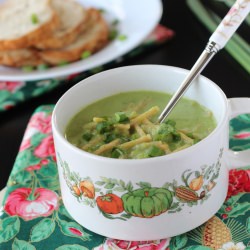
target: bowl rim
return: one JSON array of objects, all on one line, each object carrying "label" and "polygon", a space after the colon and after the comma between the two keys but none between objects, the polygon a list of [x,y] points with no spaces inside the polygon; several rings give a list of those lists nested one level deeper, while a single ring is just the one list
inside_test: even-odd
[{"label": "bowl rim", "polygon": [[[114,73],[121,70],[127,70],[139,68],[163,68],[187,73],[188,70],[178,67],[165,65],[147,64],[142,65],[136,65],[124,66],[106,70],[91,76],[87,78],[82,80],[65,92],[57,102],[53,110],[52,115],[52,125],[53,137],[57,135],[60,140],[60,142],[64,143],[69,149],[81,155],[97,161],[103,161],[117,163],[121,161],[129,164],[134,163],[130,166],[132,166],[137,163],[144,163],[153,161],[170,160],[185,157],[194,151],[203,144],[209,143],[212,138],[217,135],[228,121],[229,113],[229,105],[228,100],[225,94],[220,87],[208,78],[202,75],[199,76],[214,88],[219,93],[224,104],[224,113],[217,124],[214,130],[207,136],[203,139],[197,143],[189,147],[176,152],[173,152],[167,155],[160,156],[156,157],[139,159],[121,159],[111,158],[93,154],[78,148],[69,142],[59,131],[56,120],[56,114],[57,110],[61,104],[64,100],[65,96],[78,89],[78,88],[82,88],[82,84],[86,85],[88,81],[99,77],[107,74]],[[74,116],[72,114],[71,118]]]}]

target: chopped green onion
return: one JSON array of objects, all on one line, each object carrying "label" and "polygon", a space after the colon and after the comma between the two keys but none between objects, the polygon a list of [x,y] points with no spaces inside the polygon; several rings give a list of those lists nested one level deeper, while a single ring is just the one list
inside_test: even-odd
[{"label": "chopped green onion", "polygon": [[86,133],[82,135],[82,138],[87,141],[90,141],[93,136],[91,133],[87,132]]},{"label": "chopped green onion", "polygon": [[131,135],[131,140],[134,140],[139,138],[140,136],[136,133],[135,133]]},{"label": "chopped green onion", "polygon": [[119,112],[115,113],[115,121],[119,123],[127,121],[129,121],[129,119],[125,112]]},{"label": "chopped green onion", "polygon": [[118,35],[118,31],[115,29],[114,29],[110,31],[109,34],[109,38],[110,40],[114,40],[117,36]]},{"label": "chopped green onion", "polygon": [[111,153],[111,157],[114,158],[119,158],[119,157],[124,155],[123,151],[121,149],[115,148],[114,148]]},{"label": "chopped green onion", "polygon": [[108,124],[105,120],[104,122],[101,122],[96,125],[96,129],[100,134],[104,134],[103,133],[108,131],[110,128],[109,122]]},{"label": "chopped green onion", "polygon": [[37,69],[41,71],[48,69],[50,67],[46,64],[41,64],[37,66]]},{"label": "chopped green onion", "polygon": [[84,51],[81,55],[81,59],[85,59],[91,56],[91,51]]},{"label": "chopped green onion", "polygon": [[101,13],[105,13],[107,11],[104,9],[100,8],[99,11]]},{"label": "chopped green onion", "polygon": [[22,69],[24,72],[30,72],[34,70],[34,67],[32,66],[23,66]]},{"label": "chopped green onion", "polygon": [[119,35],[118,38],[118,40],[123,41],[127,39],[127,36],[125,35]]},{"label": "chopped green onion", "polygon": [[158,141],[162,141],[168,143],[175,141],[179,141],[181,138],[180,134],[176,131],[175,124],[175,122],[171,120],[168,120],[163,123],[159,125],[159,128],[153,136],[153,139]]},{"label": "chopped green onion", "polygon": [[106,132],[104,142],[107,143],[108,143],[116,139],[116,135],[115,134],[107,133]]},{"label": "chopped green onion", "polygon": [[168,124],[162,123],[162,125],[161,123],[158,131],[158,134],[166,134],[173,133],[175,130],[176,129],[172,126]]},{"label": "chopped green onion", "polygon": [[170,119],[167,119],[163,122],[166,124],[168,124],[174,127],[175,127],[176,123],[175,121]]},{"label": "chopped green onion", "polygon": [[31,16],[31,20],[33,24],[35,24],[39,23],[39,20],[37,15],[33,13]]},{"label": "chopped green onion", "polygon": [[113,20],[111,24],[114,26],[115,26],[120,22],[118,21],[120,20],[117,19]]},{"label": "chopped green onion", "polygon": [[179,133],[178,132],[174,132],[173,134],[172,132],[173,137],[173,141],[176,141],[174,142],[179,141],[181,140],[181,137]]},{"label": "chopped green onion", "polygon": [[68,62],[66,61],[62,61],[57,65],[60,66],[64,66],[68,64]]},{"label": "chopped green onion", "polygon": [[150,147],[148,154],[148,157],[153,157],[165,155],[165,154],[164,150],[161,149],[155,146],[151,146],[153,147]]}]

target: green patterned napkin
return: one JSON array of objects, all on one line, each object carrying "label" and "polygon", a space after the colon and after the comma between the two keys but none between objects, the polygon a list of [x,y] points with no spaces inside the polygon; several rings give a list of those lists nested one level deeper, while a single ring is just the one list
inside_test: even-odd
[{"label": "green patterned napkin", "polygon": [[151,49],[158,46],[163,43],[171,39],[174,35],[174,31],[168,28],[161,25],[158,25],[154,30],[143,42],[143,43],[136,48],[121,57],[114,60],[104,65],[100,65],[100,66],[87,71],[67,76],[68,77],[41,80],[31,81],[13,81],[15,82],[0,80],[0,112],[5,111],[25,101],[30,99],[41,95],[54,89],[60,85],[69,83],[72,84],[76,83],[89,76],[104,70],[114,67],[117,63],[125,60],[132,57],[145,53]]},{"label": "green patterned napkin", "polygon": [[[135,250],[161,250],[165,249],[176,250],[207,250],[211,249],[234,250],[250,249],[250,166],[240,169],[230,170],[228,195],[226,200],[215,216],[201,226],[187,233],[172,238],[155,241],[132,242],[106,238],[91,232],[74,221],[65,208],[62,202],[58,179],[57,167],[55,161],[55,153],[51,128],[51,116],[54,105],[38,107],[29,122],[17,157],[7,184],[7,191],[0,214],[0,250],[7,250],[55,250],[106,250],[120,250],[124,249]],[[250,148],[250,114],[239,116],[231,121],[230,128],[230,147],[236,150]]]}]

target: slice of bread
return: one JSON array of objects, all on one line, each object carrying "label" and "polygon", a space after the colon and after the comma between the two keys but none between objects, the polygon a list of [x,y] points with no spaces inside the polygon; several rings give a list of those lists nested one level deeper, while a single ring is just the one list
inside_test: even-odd
[{"label": "slice of bread", "polygon": [[0,51],[0,65],[2,65],[14,67],[33,66],[37,66],[44,63],[42,59],[40,58],[38,52],[37,54],[37,50],[31,49],[20,49],[16,50],[12,50],[4,51]]},{"label": "slice of bread", "polygon": [[58,16],[51,6],[51,0],[8,0],[0,5],[0,50],[17,49],[24,48],[32,45],[36,43],[45,37],[48,37],[51,33],[59,24],[59,18]]},{"label": "slice of bread", "polygon": [[63,62],[70,62],[75,61],[80,59],[84,51],[88,51],[92,54],[102,48],[106,45],[108,41],[109,31],[108,26],[106,22],[102,16],[99,10],[91,8],[88,12],[89,19],[86,30],[79,34],[75,42],[61,49],[53,50],[43,50],[39,52],[39,54],[43,60],[49,64],[53,65],[57,65]]},{"label": "slice of bread", "polygon": [[[76,30],[73,31],[69,29],[65,32],[62,31],[63,34],[62,37],[68,37],[66,34],[72,34],[77,35],[76,40],[68,45],[60,49],[38,49],[33,46],[28,46],[24,48],[0,50],[0,65],[15,67],[30,66],[37,66],[41,64],[53,65],[57,65],[66,62],[72,62],[81,59],[83,52],[87,51],[87,54],[92,54],[104,47],[108,41],[109,30],[106,22],[99,11],[97,9],[91,8],[82,12],[86,19],[83,25],[84,26],[83,30],[76,32]],[[59,28],[53,34],[55,41],[60,35]],[[18,0],[9,0],[7,4],[13,3]],[[52,0],[59,4],[58,0]],[[68,3],[74,0],[66,0]],[[54,34],[58,34],[56,39]],[[23,0],[26,1],[34,1],[32,0]],[[69,38],[73,36],[69,35]],[[61,3],[62,5],[65,3]]]},{"label": "slice of bread", "polygon": [[35,46],[36,48],[43,49],[56,49],[64,47],[75,41],[80,32],[82,32],[86,27],[86,23],[88,19],[87,10],[83,6],[76,2],[72,0],[52,0],[52,6],[58,15],[60,19],[60,24],[58,28],[53,32],[49,38],[39,41]]}]

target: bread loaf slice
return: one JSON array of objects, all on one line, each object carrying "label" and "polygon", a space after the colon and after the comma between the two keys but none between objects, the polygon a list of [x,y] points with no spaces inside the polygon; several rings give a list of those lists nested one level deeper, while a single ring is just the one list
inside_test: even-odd
[{"label": "bread loaf slice", "polygon": [[58,16],[51,6],[51,0],[8,0],[0,5],[0,50],[25,48],[32,45],[36,43],[45,37],[48,37],[51,33],[59,24],[59,18]]},{"label": "bread loaf slice", "polygon": [[35,49],[28,49],[24,48],[24,49],[11,50],[5,51],[0,51],[0,65],[2,65],[14,67],[33,66],[37,66],[44,63],[42,59],[39,56],[39,55]]},{"label": "bread loaf slice", "polygon": [[88,19],[87,10],[81,5],[75,1],[71,0],[52,0],[52,6],[58,15],[60,19],[60,24],[58,28],[51,34],[51,36],[38,42],[35,46],[40,49],[56,49],[64,47],[75,41],[77,36],[86,28],[86,23]]},{"label": "bread loaf slice", "polygon": [[108,41],[109,30],[106,22],[102,16],[99,10],[92,8],[88,10],[88,19],[89,19],[86,30],[79,34],[79,35],[75,41],[69,45],[61,49],[53,50],[48,50],[40,51],[39,54],[43,60],[49,64],[53,65],[57,65],[63,62],[70,62],[75,61],[80,59],[84,51],[88,51],[92,54],[97,51],[104,47]]}]

